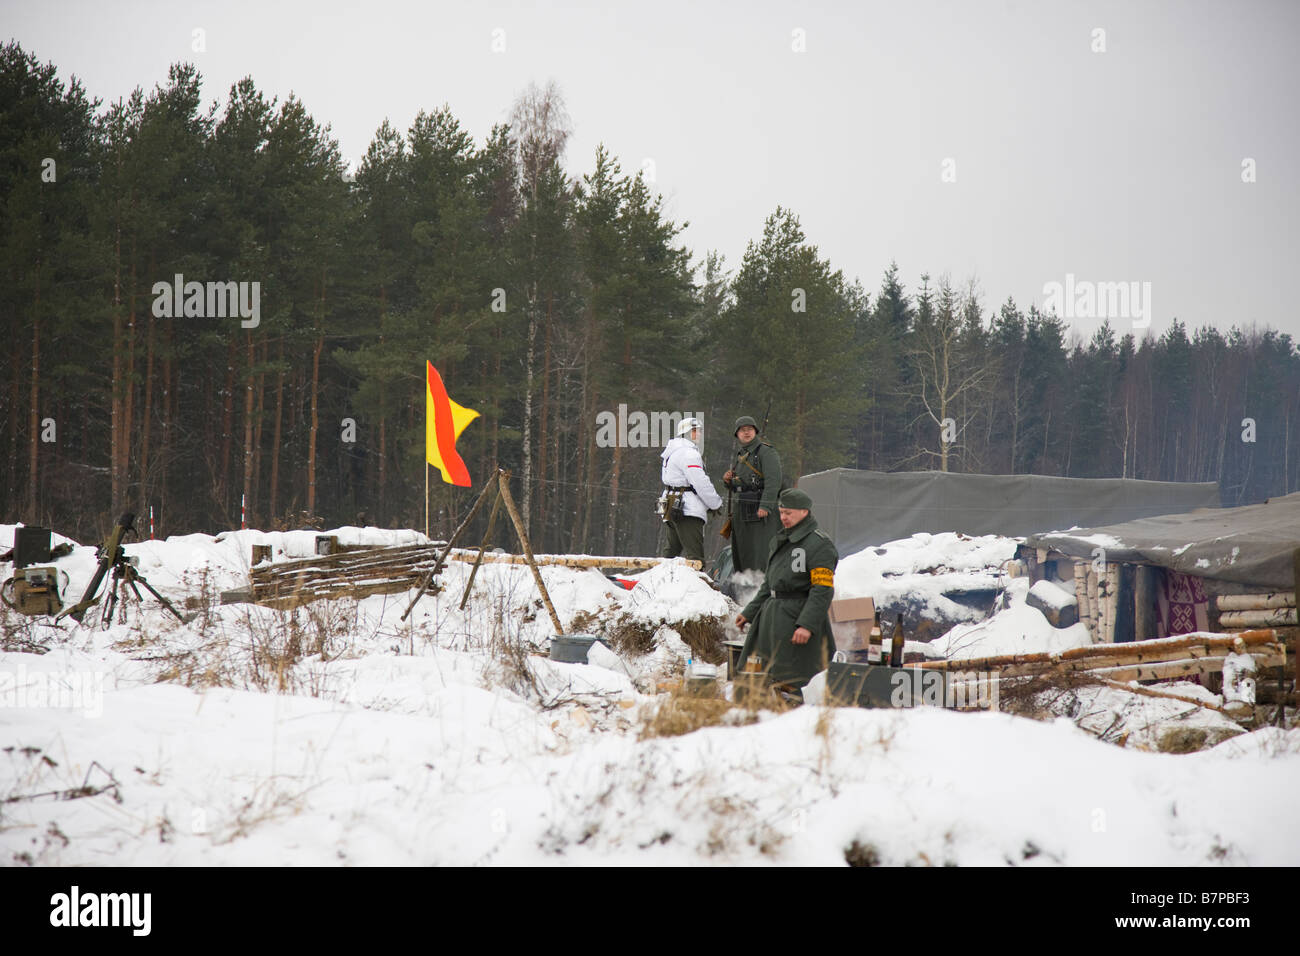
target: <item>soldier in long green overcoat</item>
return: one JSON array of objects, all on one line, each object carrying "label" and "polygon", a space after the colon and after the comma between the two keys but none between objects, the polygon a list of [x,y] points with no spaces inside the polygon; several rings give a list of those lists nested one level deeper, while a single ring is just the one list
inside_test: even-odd
[{"label": "soldier in long green overcoat", "polygon": [[782,471],[779,455],[771,445],[759,437],[753,417],[743,416],[736,420],[735,434],[740,444],[732,465],[722,478],[729,490],[739,493],[739,505],[733,508],[731,527],[732,560],[735,571],[766,570],[769,543],[781,528],[776,512],[782,484]]},{"label": "soldier in long green overcoat", "polygon": [[830,537],[820,530],[810,512],[812,501],[806,493],[797,489],[786,489],[779,498],[779,516],[782,528],[771,541],[764,582],[756,595],[736,618],[736,625],[742,629],[749,625],[738,667],[743,671],[750,656],[758,656],[770,683],[803,687],[816,674],[825,669],[836,649],[829,619],[829,608],[834,595],[834,575],[839,555]]}]

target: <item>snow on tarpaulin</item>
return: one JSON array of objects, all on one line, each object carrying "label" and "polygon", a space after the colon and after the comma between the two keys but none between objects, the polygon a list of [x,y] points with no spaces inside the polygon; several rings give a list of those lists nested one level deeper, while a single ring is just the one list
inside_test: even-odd
[{"label": "snow on tarpaulin", "polygon": [[1028,579],[1018,578],[1007,582],[1008,605],[983,622],[958,625],[926,646],[927,657],[964,659],[1035,653],[1056,653],[1078,647],[1090,646],[1093,642],[1086,626],[1079,622],[1065,629],[1055,628],[1039,610],[1025,603],[1029,588]]},{"label": "snow on tarpaulin", "polygon": [[1152,564],[1189,574],[1246,584],[1290,590],[1295,586],[1292,552],[1300,546],[1300,491],[1255,505],[1165,515],[1094,528],[1033,534],[1026,541],[1032,547],[1054,549],[1081,559],[1091,559],[1096,546],[1105,547],[1107,562]]},{"label": "snow on tarpaulin", "polygon": [[[835,598],[872,597],[883,624],[890,628],[901,613],[908,635],[916,635],[921,628],[929,629],[929,634],[940,634],[956,623],[981,621],[988,616],[991,593],[1000,589],[1006,579],[1003,565],[1015,555],[1017,540],[991,535],[972,537],[950,532],[937,534],[920,533],[842,557],[835,573]],[[982,598],[981,607],[961,602],[964,595]]]}]

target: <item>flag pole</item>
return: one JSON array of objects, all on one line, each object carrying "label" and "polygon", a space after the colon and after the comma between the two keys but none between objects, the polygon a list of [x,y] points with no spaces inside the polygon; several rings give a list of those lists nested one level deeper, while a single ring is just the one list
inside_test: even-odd
[{"label": "flag pole", "polygon": [[426,458],[424,470],[425,488],[424,502],[425,506],[425,533],[427,539],[429,532],[429,464]]}]

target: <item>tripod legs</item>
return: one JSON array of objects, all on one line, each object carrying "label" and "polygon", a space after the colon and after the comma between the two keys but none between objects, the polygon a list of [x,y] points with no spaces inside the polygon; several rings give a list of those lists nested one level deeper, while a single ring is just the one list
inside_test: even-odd
[{"label": "tripod legs", "polygon": [[[112,624],[113,612],[117,607],[119,599],[119,592],[124,584],[130,588],[138,605],[143,600],[138,585],[142,585],[172,614],[184,624],[185,619],[172,603],[151,586],[143,576],[130,564],[114,565],[107,598],[101,618],[101,624],[106,629]],[[123,602],[119,623],[125,623],[126,606]]]}]

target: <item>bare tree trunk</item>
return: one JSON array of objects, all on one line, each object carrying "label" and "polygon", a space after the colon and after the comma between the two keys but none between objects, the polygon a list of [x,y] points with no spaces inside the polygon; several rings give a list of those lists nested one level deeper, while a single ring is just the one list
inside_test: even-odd
[{"label": "bare tree trunk", "polygon": [[[260,367],[257,376],[256,399],[254,414],[253,459],[253,476],[252,493],[248,499],[249,515],[254,516],[259,515],[262,505],[260,497],[261,477],[261,464],[263,439],[265,380],[265,369],[268,358],[269,342],[264,336],[261,347]],[[260,519],[255,524],[265,525]]]},{"label": "bare tree trunk", "polygon": [[540,485],[540,493],[538,505],[538,525],[544,549],[547,529],[548,502],[555,487],[546,485],[548,457],[547,452],[548,425],[550,401],[550,390],[552,338],[553,294],[548,291],[544,344],[544,357],[542,375],[542,394],[540,414],[538,445],[539,456],[538,475]]},{"label": "bare tree trunk", "polygon": [[223,394],[220,483],[219,488],[220,505],[223,515],[228,518],[229,461],[233,436],[233,402],[235,351],[235,341],[233,335],[228,343],[227,354],[227,364]]},{"label": "bare tree trunk", "polygon": [[[492,459],[494,464],[499,464],[499,415],[494,417],[491,430],[491,439]],[[495,359],[494,380],[499,382],[501,374],[501,354],[500,337],[498,333],[498,347],[495,351]]]},{"label": "bare tree trunk", "polygon": [[577,451],[578,457],[576,475],[578,486],[575,495],[575,509],[573,522],[571,527],[569,547],[571,551],[582,551],[583,519],[590,506],[590,498],[589,487],[583,484],[584,476],[588,474],[589,443],[583,439],[583,418],[586,414],[589,372],[589,340],[583,347],[583,357],[580,377]]},{"label": "bare tree trunk", "polygon": [[323,350],[324,338],[321,334],[317,339],[313,353],[312,378],[310,400],[311,414],[309,435],[307,511],[315,516],[316,488],[316,445],[319,426],[318,407],[319,375],[320,358]]},{"label": "bare tree trunk", "polygon": [[805,400],[805,393],[801,390],[796,392],[795,419],[795,436],[794,460],[795,468],[790,480],[792,484],[798,480],[799,476],[803,474],[803,466],[805,455],[805,422],[804,418]]},{"label": "bare tree trunk", "polygon": [[155,317],[152,309],[148,309],[146,348],[146,368],[142,412],[140,458],[141,494],[141,513],[147,507],[150,488],[150,477],[151,429],[153,401],[155,354]]},{"label": "bare tree trunk", "polygon": [[111,390],[110,464],[110,490],[111,496],[110,511],[119,506],[122,499],[121,448],[123,436],[121,390],[122,386],[122,357],[121,272],[121,230],[119,201],[118,216],[115,233],[115,260],[113,314],[113,347]]},{"label": "bare tree trunk", "polygon": [[522,519],[525,532],[529,531],[532,510],[531,506],[532,494],[532,415],[535,366],[536,312],[535,299],[530,297],[527,345],[525,402],[524,409],[522,452],[523,456],[522,495]]},{"label": "bare tree trunk", "polygon": [[[377,526],[384,526],[386,519],[385,493],[386,489],[386,462],[387,458],[386,441],[385,388],[382,379],[379,387],[380,409],[378,426],[379,438],[379,445],[377,510],[375,520]],[[386,311],[386,288],[381,285],[380,292],[380,342],[381,352],[385,339]]]},{"label": "bare tree trunk", "polygon": [[251,329],[246,334],[246,346],[248,365],[245,386],[244,417],[242,503],[244,515],[252,503],[253,443],[254,374],[255,356]]},{"label": "bare tree trunk", "polygon": [[283,415],[285,374],[284,365],[284,339],[281,335],[278,345],[278,361],[280,365],[277,375],[277,391],[271,455],[271,470],[268,509],[268,518],[273,524],[276,516]]},{"label": "bare tree trunk", "polygon": [[136,253],[134,238],[131,257],[127,343],[127,363],[125,385],[124,407],[122,417],[123,440],[121,447],[122,462],[121,469],[124,484],[123,491],[129,491],[132,479],[132,473],[130,455],[131,439],[134,423],[134,371],[136,336],[136,312],[137,290]]},{"label": "bare tree trunk", "polygon": [[167,507],[168,475],[170,456],[171,428],[174,406],[174,394],[179,385],[174,379],[173,357],[174,351],[173,320],[169,318],[166,325],[166,353],[163,364],[163,387],[162,436],[160,454],[161,467],[159,496],[160,502],[160,515]]},{"label": "bare tree trunk", "polygon": [[[18,435],[19,431],[18,409],[20,405],[20,376],[14,375],[9,377],[8,425],[9,445],[7,458],[9,479],[6,486],[6,506],[17,507],[19,502],[17,474],[17,470],[20,459]],[[13,317],[11,341],[18,341],[21,333],[21,322],[16,312]],[[14,496],[13,502],[7,500],[10,493]]]},{"label": "bare tree trunk", "polygon": [[[37,508],[38,500],[38,444],[40,440],[39,429],[39,331],[41,322],[40,309],[40,278],[41,264],[38,260],[35,271],[35,300],[33,322],[29,430],[29,453],[27,521],[34,522],[39,520]],[[14,375],[15,382],[19,376]]]}]

